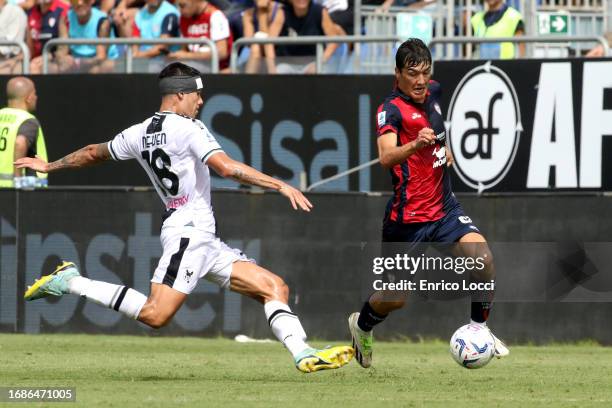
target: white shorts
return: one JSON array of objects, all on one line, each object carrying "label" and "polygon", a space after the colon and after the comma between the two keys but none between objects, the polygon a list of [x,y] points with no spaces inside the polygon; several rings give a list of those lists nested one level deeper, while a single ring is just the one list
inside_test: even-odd
[{"label": "white shorts", "polygon": [[211,233],[201,231],[194,227],[163,227],[160,238],[163,249],[163,254],[156,269],[151,282],[165,284],[185,294],[191,293],[196,286],[199,279],[204,278],[224,288],[229,287],[233,263],[237,261],[256,262],[237,249],[232,249]]}]

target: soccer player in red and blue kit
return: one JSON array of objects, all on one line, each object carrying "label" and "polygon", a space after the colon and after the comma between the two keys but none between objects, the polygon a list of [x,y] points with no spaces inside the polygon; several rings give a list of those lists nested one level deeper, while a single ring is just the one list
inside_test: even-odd
[{"label": "soccer player in red and blue kit", "polygon": [[[446,135],[443,118],[439,104],[440,84],[431,80],[432,58],[429,49],[421,40],[412,38],[403,43],[397,51],[395,73],[396,87],[379,108],[377,114],[377,143],[381,165],[390,170],[393,184],[393,194],[384,217],[382,236],[383,243],[404,242],[414,249],[415,244],[424,242],[461,243],[454,248],[455,254],[463,256],[473,256],[476,249],[480,254],[485,253],[484,269],[471,275],[472,281],[486,282],[494,279],[494,269],[490,252],[485,239],[464,211],[452,192],[448,167],[452,162],[452,157],[446,148]],[[358,362],[365,368],[371,366],[372,354],[373,327],[385,320],[389,313],[402,307],[405,303],[407,292],[389,297],[389,292],[379,291],[372,294],[359,313],[353,313],[349,318],[349,326]],[[484,299],[473,294],[471,306],[471,323],[486,326],[492,299],[489,294]],[[495,356],[500,357],[509,354],[509,349],[493,335],[495,342]]]}]

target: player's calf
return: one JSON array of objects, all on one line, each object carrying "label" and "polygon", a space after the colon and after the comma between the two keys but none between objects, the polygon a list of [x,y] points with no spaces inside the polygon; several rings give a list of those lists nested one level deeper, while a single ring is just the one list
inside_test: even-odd
[{"label": "player's calf", "polygon": [[[477,259],[482,266],[481,268],[473,268],[470,272],[470,280],[473,282],[481,282],[487,284],[495,279],[495,271],[493,255],[486,242],[471,242],[460,244],[463,254],[470,257]],[[471,292],[471,321],[475,323],[486,324],[492,308],[495,291],[492,289],[480,290],[476,289]]]},{"label": "player's calf", "polygon": [[480,268],[475,268],[470,271],[470,277],[472,281],[481,282],[488,282],[495,279],[495,269],[493,256],[491,252],[487,249],[483,256],[478,257],[479,262],[483,266]]},{"label": "player's calf", "polygon": [[151,283],[151,293],[142,307],[138,316],[138,320],[146,324],[155,329],[161,328],[168,324],[187,298],[187,295],[165,284]]},{"label": "player's calf", "polygon": [[290,289],[283,279],[277,275],[271,273],[267,280],[266,285],[260,288],[261,292],[258,300],[262,303],[266,303],[274,300],[279,301],[284,303],[288,303]]},{"label": "player's calf", "polygon": [[153,301],[149,298],[143,307],[140,313],[139,312],[138,320],[143,323],[146,324],[152,328],[157,329],[161,328],[167,325],[175,314],[168,311],[162,311],[157,301]]},{"label": "player's calf", "polygon": [[281,277],[254,264],[243,262],[235,262],[231,278],[230,285],[231,290],[250,297],[263,304],[273,301],[278,301],[287,304],[290,290],[288,286]]}]

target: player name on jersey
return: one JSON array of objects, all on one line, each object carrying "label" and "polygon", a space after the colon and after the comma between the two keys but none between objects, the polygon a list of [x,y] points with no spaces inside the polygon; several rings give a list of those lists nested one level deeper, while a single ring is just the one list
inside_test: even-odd
[{"label": "player name on jersey", "polygon": [[145,149],[155,146],[164,145],[166,144],[166,133],[162,132],[158,133],[148,134],[142,136],[142,148]]}]

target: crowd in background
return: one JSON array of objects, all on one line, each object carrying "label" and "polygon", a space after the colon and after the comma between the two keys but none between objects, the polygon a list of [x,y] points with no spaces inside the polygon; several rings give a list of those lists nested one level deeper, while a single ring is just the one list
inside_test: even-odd
[{"label": "crowd in background", "polygon": [[[341,36],[354,34],[353,0],[92,0],[26,0],[0,0],[0,39],[23,40],[29,48],[31,56],[30,71],[35,74],[42,72],[43,64],[41,55],[44,44],[52,38],[102,38],[133,37],[147,39],[187,37],[192,38],[206,38],[214,42],[219,58],[220,72],[228,71],[231,48],[234,41],[242,37],[264,38],[286,36]],[[59,45],[52,48],[48,64],[48,73],[74,72],[104,73],[121,71],[126,46],[82,45]],[[252,45],[241,50],[241,58],[246,72],[288,73],[293,72],[314,72],[315,44],[309,45]],[[172,60],[188,61],[205,72],[210,66],[211,51],[208,45],[160,45],[132,45],[134,71],[155,72]],[[489,31],[490,24],[498,24],[500,16],[508,16],[506,9],[515,10],[502,0],[485,0],[490,11],[476,23],[472,20],[475,35],[480,30]],[[0,46],[0,73],[8,74],[21,72],[23,56],[17,46]],[[392,6],[419,8],[434,2],[434,0],[363,0],[363,4],[379,6],[379,12],[385,12]],[[524,31],[520,13],[516,12],[510,22],[510,35],[522,35]],[[323,61],[329,60],[339,46],[335,42],[325,46]],[[279,57],[291,57],[294,64],[278,64]],[[490,4],[503,6],[501,12]]]},{"label": "crowd in background", "polygon": [[[228,68],[232,42],[239,37],[266,37],[311,35],[332,36],[352,34],[353,16],[349,0],[324,0],[322,4],[309,0],[290,0],[284,4],[271,0],[147,0],[69,0],[24,0],[18,4],[0,0],[1,22],[6,18],[7,24],[2,24],[0,38],[23,40],[28,45],[31,55],[31,73],[40,73],[42,68],[41,53],[45,42],[53,38],[100,38],[133,37],[146,39],[186,37],[191,38],[207,38],[214,42],[219,56],[219,67],[222,71]],[[52,73],[73,71],[100,72],[112,72],[125,50],[118,46],[75,45],[61,46],[53,48],[48,71]],[[151,58],[159,58],[161,64],[173,60],[207,61],[211,56],[210,48],[204,45],[168,46],[160,45],[132,45],[133,56],[137,59],[146,59],[149,66]],[[259,59],[273,61],[276,54],[295,56],[309,56],[315,53],[314,46],[250,47],[250,64]],[[21,68],[21,56],[18,46],[0,46],[0,73],[17,73]],[[334,47],[330,45],[325,53],[327,58],[333,53]]]}]

